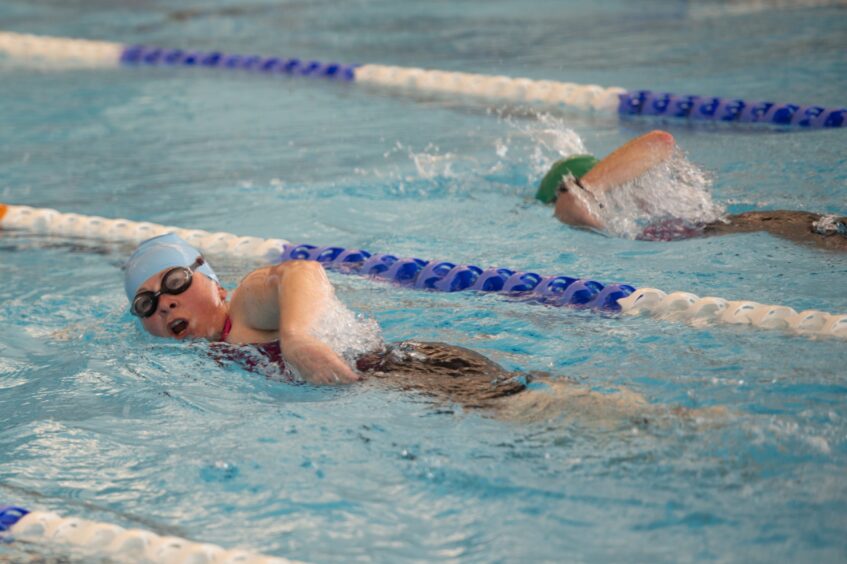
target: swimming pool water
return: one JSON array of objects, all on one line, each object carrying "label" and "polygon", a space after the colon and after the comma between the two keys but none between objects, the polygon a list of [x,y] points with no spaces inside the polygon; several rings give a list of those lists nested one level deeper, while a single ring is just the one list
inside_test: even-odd
[{"label": "swimming pool water", "polygon": [[[211,358],[205,345],[168,343],[143,334],[125,308],[119,268],[128,249],[3,231],[0,250],[0,500],[308,561],[844,560],[847,556],[847,422],[844,342],[725,326],[700,328],[652,319],[533,307],[485,295],[423,293],[333,274],[339,297],[353,309],[379,321],[387,341],[415,338],[465,345],[513,369],[565,375],[600,390],[626,386],[662,406],[727,407],[726,421],[702,428],[671,418],[661,426],[607,428],[564,420],[533,424],[504,423],[366,383],[343,389],[319,389],[266,378]],[[652,127],[667,128],[692,160],[714,174],[713,198],[731,210],[792,209],[847,214],[847,162],[844,130],[806,132],[631,120],[580,113],[528,116],[518,110],[313,81],[162,69],[72,72],[35,70],[0,59],[0,201],[180,226],[575,276],[842,313],[847,312],[847,258],[758,234],[664,243],[607,238],[561,226],[531,196],[547,164],[579,141],[598,156]],[[763,3],[614,2],[595,7],[575,2],[322,2],[150,2],[134,5],[4,2],[0,7],[1,26],[10,31],[355,62],[371,62],[836,106],[845,104],[847,10],[838,6],[754,10]],[[233,287],[251,264],[232,261],[214,265],[227,286]],[[0,556],[17,554],[13,545],[0,545]]]}]

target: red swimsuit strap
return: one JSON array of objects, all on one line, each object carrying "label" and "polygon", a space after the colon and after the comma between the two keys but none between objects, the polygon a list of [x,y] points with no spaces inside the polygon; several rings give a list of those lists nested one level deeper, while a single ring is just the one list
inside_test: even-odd
[{"label": "red swimsuit strap", "polygon": [[223,329],[221,333],[220,341],[225,341],[230,333],[232,328],[232,323],[230,318],[227,314],[225,321]]}]

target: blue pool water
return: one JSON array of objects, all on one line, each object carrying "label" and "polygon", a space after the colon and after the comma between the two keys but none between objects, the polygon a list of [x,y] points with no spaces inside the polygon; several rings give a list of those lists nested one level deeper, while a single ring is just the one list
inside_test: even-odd
[{"label": "blue pool water", "polygon": [[[627,387],[659,406],[726,407],[726,421],[702,429],[675,419],[655,428],[605,427],[568,421],[522,424],[497,421],[367,383],[344,389],[319,389],[266,378],[210,357],[206,345],[163,342],[144,335],[126,310],[119,269],[127,249],[4,232],[0,245],[0,501],[309,561],[693,561],[847,560],[847,391],[845,342],[723,326],[698,329],[677,323],[530,306],[483,295],[422,293],[332,274],[340,298],[353,309],[380,322],[386,340],[429,339],[470,346],[512,369],[569,376],[596,390]],[[690,159],[714,175],[713,198],[731,210],[794,209],[847,214],[847,155],[844,129],[809,132],[615,119],[583,113],[529,116],[519,110],[358,88],[339,83],[163,69],[69,72],[36,70],[0,59],[0,201],[180,226],[575,276],[842,313],[847,312],[847,256],[797,246],[762,233],[664,244],[609,238],[560,226],[531,196],[546,164],[571,147],[568,130],[598,156],[656,126],[671,131]],[[761,10],[762,2],[609,2],[598,8],[575,2],[255,2],[37,3],[12,0],[0,4],[4,30],[203,49],[403,65],[756,99],[843,106],[847,83],[847,9],[833,6]],[[226,286],[233,287],[251,265],[234,260],[215,265]],[[0,555],[16,555],[14,545],[0,545]]]}]

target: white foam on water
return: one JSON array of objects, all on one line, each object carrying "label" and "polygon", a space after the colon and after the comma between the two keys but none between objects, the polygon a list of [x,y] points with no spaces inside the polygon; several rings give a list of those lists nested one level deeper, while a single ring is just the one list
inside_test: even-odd
[{"label": "white foam on water", "polygon": [[357,357],[365,353],[384,348],[384,342],[379,325],[376,321],[354,313],[334,296],[326,305],[324,311],[312,332],[313,336],[325,343],[349,363],[354,364]]},{"label": "white foam on water", "polygon": [[629,182],[606,192],[597,194],[597,202],[580,195],[580,190],[574,191],[588,208],[604,222],[608,234],[626,238],[637,238],[647,226],[672,221],[692,228],[719,220],[724,214],[724,208],[713,201],[710,190],[712,182],[711,175],[688,160],[678,148],[670,159]]}]

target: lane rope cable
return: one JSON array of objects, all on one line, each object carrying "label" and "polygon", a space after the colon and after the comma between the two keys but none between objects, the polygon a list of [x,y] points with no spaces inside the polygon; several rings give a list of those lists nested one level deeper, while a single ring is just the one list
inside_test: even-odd
[{"label": "lane rope cable", "polygon": [[96,558],[98,562],[105,557],[110,562],[144,562],[152,564],[284,564],[293,562],[287,559],[262,555],[239,549],[228,550],[213,544],[196,542],[173,536],[163,536],[141,529],[126,529],[113,524],[96,522],[73,517],[63,517],[53,512],[31,511],[19,506],[0,504],[0,542],[17,540],[38,544],[48,544],[52,547],[63,548],[87,558]]},{"label": "lane rope cable", "polygon": [[564,82],[370,64],[356,65],[303,59],[197,51],[68,38],[42,36],[0,31],[0,52],[16,59],[44,61],[65,68],[111,68],[122,66],[200,67],[330,79],[408,91],[436,93],[553,107],[565,107],[626,116],[653,116],[732,123],[756,123],[807,128],[841,128],[847,120],[847,107],[830,107],[750,100],[738,98],[675,94],[661,91],[639,90]]},{"label": "lane rope cable", "polygon": [[681,291],[669,293],[653,288],[639,288],[626,284],[606,284],[593,280],[561,275],[547,276],[505,268],[484,268],[447,261],[427,260],[332,246],[293,244],[285,240],[238,236],[229,233],[181,229],[151,223],[59,212],[53,209],[0,204],[0,229],[21,230],[37,234],[84,238],[115,243],[137,244],[145,239],[168,232],[174,232],[205,253],[272,263],[298,259],[318,261],[326,268],[345,273],[374,277],[417,289],[448,292],[468,290],[502,293],[510,297],[556,307],[566,306],[581,307],[633,315],[648,314],[661,319],[687,322],[696,328],[716,324],[747,325],[762,329],[776,329],[812,336],[826,336],[847,339],[847,314],[838,315],[816,310],[797,311],[789,307],[703,296]]}]

